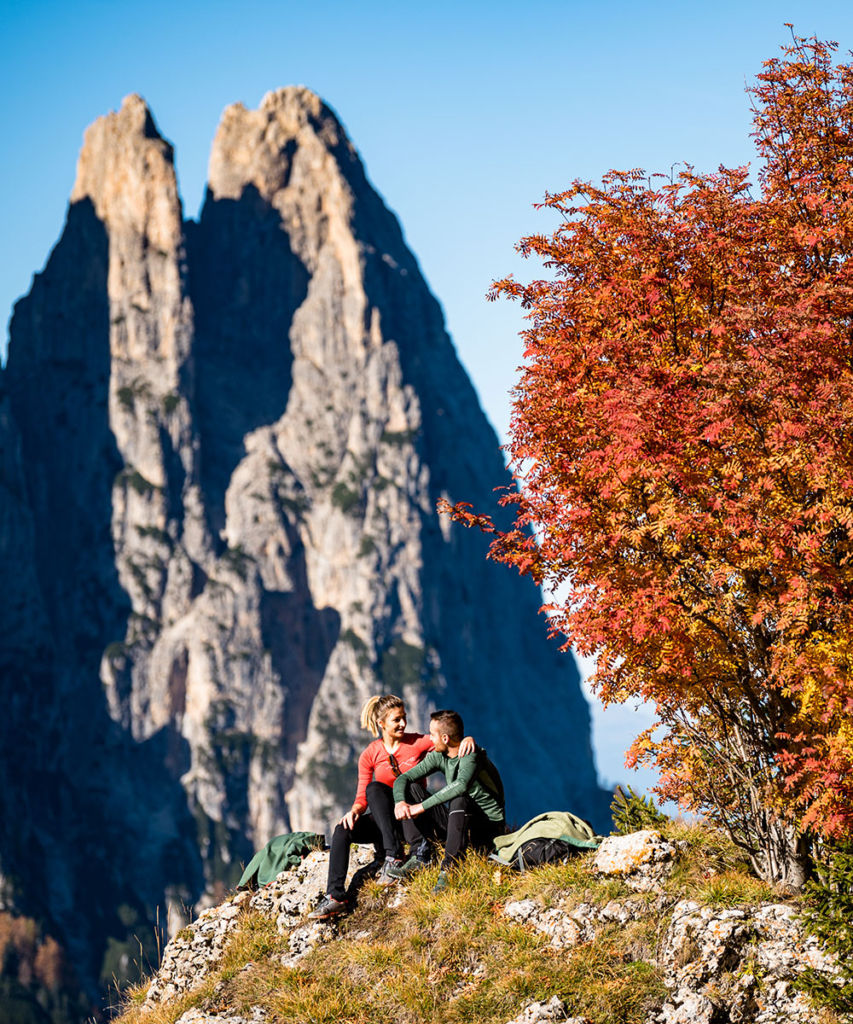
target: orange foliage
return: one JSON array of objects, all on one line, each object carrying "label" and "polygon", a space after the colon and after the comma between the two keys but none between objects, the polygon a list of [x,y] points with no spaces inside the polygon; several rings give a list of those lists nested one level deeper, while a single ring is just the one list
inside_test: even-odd
[{"label": "orange foliage", "polygon": [[490,294],[518,299],[528,312],[523,373],[515,395],[509,450],[521,489],[501,500],[516,507],[516,529],[504,534],[466,505],[445,506],[455,519],[495,533],[490,556],[542,581],[570,584],[570,597],[551,609],[551,625],[584,654],[599,657],[595,685],[605,703],[640,697],[654,702],[664,734],[642,734],[629,758],[656,763],[663,773],[660,793],[695,808],[710,809],[749,851],[765,877],[779,877],[804,828],[840,836],[853,833],[853,698],[849,658],[853,621],[853,67],[834,63],[835,44],[796,38],[780,59],[767,61],[753,89],[755,142],[762,162],[756,195],[745,168],[649,177],[642,171],[610,172],[599,187],[579,181],[542,204],[563,217],[555,233],[522,239],[519,250],[542,258],[551,276],[525,285],[507,277]]},{"label": "orange foliage", "polygon": [[43,938],[35,921],[30,918],[0,912],[0,968],[10,966],[14,968],[14,976],[25,988],[34,984],[54,992],[72,984],[74,980],[63,949],[51,936]]}]

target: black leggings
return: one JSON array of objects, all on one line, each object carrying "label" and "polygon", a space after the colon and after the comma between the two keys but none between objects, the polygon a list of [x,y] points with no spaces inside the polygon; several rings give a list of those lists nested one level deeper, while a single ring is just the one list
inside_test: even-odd
[{"label": "black leggings", "polygon": [[494,838],[504,832],[506,823],[493,821],[481,810],[477,804],[466,796],[459,796],[447,802],[436,805],[429,812],[437,828],[446,835],[445,855],[441,865],[441,870],[446,870],[456,862],[469,844],[478,849],[488,850],[492,845]]},{"label": "black leggings", "polygon": [[[387,857],[402,859],[403,851],[401,831],[415,852],[425,840],[416,820],[408,819],[398,823],[394,816],[393,788],[375,780],[368,784],[366,791],[369,813],[358,818],[351,830],[341,823],[337,825],[332,836],[326,893],[336,899],[344,900],[346,893],[345,881],[349,863],[349,851],[351,843],[374,844],[377,861]],[[418,783],[408,783],[406,789],[406,802],[418,803],[427,798],[426,790]]]}]

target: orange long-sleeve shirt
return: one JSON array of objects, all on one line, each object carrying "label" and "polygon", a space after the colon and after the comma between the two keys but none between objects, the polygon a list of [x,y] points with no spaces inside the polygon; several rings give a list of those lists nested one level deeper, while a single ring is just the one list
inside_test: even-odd
[{"label": "orange long-sleeve shirt", "polygon": [[[353,807],[363,813],[367,808],[366,788],[373,779],[393,787],[396,776],[391,766],[388,753],[382,739],[378,737],[360,755],[358,765],[358,788]],[[399,748],[393,753],[402,774],[419,763],[426,754],[433,750],[433,743],[429,735],[413,733],[404,733]]]}]

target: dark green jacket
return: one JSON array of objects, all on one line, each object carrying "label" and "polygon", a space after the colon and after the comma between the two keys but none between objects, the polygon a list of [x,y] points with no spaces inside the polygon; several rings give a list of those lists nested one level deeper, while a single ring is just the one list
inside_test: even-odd
[{"label": "dark green jacket", "polygon": [[257,853],[247,866],[238,884],[238,889],[263,887],[276,878],[279,873],[292,869],[298,866],[306,855],[316,849],[322,850],[325,845],[325,836],[303,831],[280,835],[270,840],[262,850]]},{"label": "dark green jacket", "polygon": [[472,753],[462,757],[450,758],[446,754],[433,751],[426,755],[421,762],[395,780],[394,787],[394,802],[404,801],[406,783],[423,778],[438,771],[444,774],[447,783],[444,787],[422,802],[425,810],[465,794],[494,822],[505,823],[505,805],[503,785],[499,773],[484,749],[478,747]]}]

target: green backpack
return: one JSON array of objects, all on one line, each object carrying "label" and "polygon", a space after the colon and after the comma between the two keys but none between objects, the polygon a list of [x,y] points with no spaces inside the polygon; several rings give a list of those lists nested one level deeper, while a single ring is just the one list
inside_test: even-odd
[{"label": "green backpack", "polygon": [[495,853],[490,858],[503,865],[517,867],[523,871],[528,867],[549,863],[566,861],[571,856],[585,849],[597,849],[603,838],[597,836],[590,823],[569,812],[554,811],[544,813],[532,819],[515,832],[494,839]]}]

